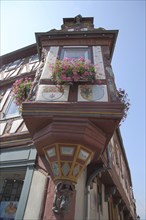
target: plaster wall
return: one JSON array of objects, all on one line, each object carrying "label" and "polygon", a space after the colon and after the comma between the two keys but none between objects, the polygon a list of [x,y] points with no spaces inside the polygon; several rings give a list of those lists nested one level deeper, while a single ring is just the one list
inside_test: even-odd
[{"label": "plaster wall", "polygon": [[99,218],[99,213],[97,211],[97,204],[98,206],[97,201],[97,184],[95,183],[93,183],[92,188],[90,191],[90,212],[89,217],[90,215],[90,220],[100,219]]},{"label": "plaster wall", "polygon": [[85,186],[86,182],[85,183],[86,179],[86,170],[84,171],[83,172],[78,180],[77,184],[76,185],[76,194],[75,209],[75,220],[81,220],[85,219],[85,212],[86,214],[85,206],[86,196],[85,192],[86,192]]},{"label": "plaster wall", "polygon": [[102,191],[101,194],[102,192],[102,208],[98,209],[98,204],[97,187],[97,183],[93,183],[93,187],[90,192],[90,220],[96,220],[94,219],[103,220],[107,220],[109,219],[108,212],[108,204],[109,203],[105,202],[105,189],[103,183],[101,187]]},{"label": "plaster wall", "polygon": [[108,212],[108,202],[105,202],[105,188],[103,184],[102,185],[102,208],[103,212],[102,212],[100,220],[101,219],[102,220],[109,219]]},{"label": "plaster wall", "polygon": [[41,218],[41,211],[44,197],[45,187],[47,179],[47,177],[43,175],[43,174],[38,171],[34,171],[34,173],[31,186],[29,195],[27,205],[25,211],[24,218],[22,219],[27,220],[40,220]]}]

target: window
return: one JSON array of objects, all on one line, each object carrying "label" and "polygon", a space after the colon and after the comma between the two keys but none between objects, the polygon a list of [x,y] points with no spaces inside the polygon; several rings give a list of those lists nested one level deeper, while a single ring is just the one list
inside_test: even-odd
[{"label": "window", "polygon": [[23,184],[23,181],[21,180],[10,179],[6,179],[5,178],[4,183],[1,196],[1,201],[19,201],[20,196]]},{"label": "window", "polygon": [[5,71],[10,71],[20,66],[22,62],[22,60],[20,59],[15,61],[10,64],[9,65],[6,69]]},{"label": "window", "polygon": [[4,113],[3,114],[5,118],[14,117],[19,115],[19,108],[16,104],[14,99],[12,98],[14,97],[10,97],[9,101],[8,99],[8,104]]},{"label": "window", "polygon": [[0,181],[0,220],[14,220],[20,199],[21,194],[23,186],[23,184],[26,172],[26,169],[8,169],[6,170],[1,170]]},{"label": "window", "polygon": [[6,66],[7,65],[4,65],[0,67],[0,72],[4,71],[4,70]]},{"label": "window", "polygon": [[83,57],[84,59],[88,59],[91,60],[91,49],[88,47],[63,47],[61,51],[60,59],[69,58],[73,58],[77,59]]},{"label": "window", "polygon": [[38,54],[33,55],[29,60],[30,65],[32,63],[38,62],[39,60]]}]

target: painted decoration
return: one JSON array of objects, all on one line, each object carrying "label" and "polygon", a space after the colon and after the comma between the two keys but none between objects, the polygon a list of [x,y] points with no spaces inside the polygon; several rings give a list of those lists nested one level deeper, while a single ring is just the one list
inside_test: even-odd
[{"label": "painted decoration", "polygon": [[93,46],[93,57],[96,73],[96,79],[105,79],[105,74],[103,61],[101,47],[99,46]]},{"label": "painted decoration", "polygon": [[0,220],[13,220],[15,219],[15,215],[17,210],[18,202],[14,201],[2,201],[0,205]]},{"label": "painted decoration", "polygon": [[78,155],[79,159],[80,159],[84,161],[87,160],[88,156],[89,158],[89,153],[82,149],[80,149],[79,156]]},{"label": "painted decoration", "polygon": [[56,154],[55,147],[54,148],[50,148],[47,152],[49,157],[53,157],[57,155]]},{"label": "painted decoration", "polygon": [[51,67],[49,68],[50,65],[55,64],[57,57],[59,49],[59,47],[51,47],[49,52],[48,53],[47,58],[46,56],[46,61],[42,72],[41,79],[51,79],[52,75],[52,69]]},{"label": "painted decoration", "polygon": [[70,166],[69,166],[68,162],[65,162],[62,167],[62,171],[64,176],[67,176],[70,170]]},{"label": "painted decoration", "polygon": [[53,162],[52,165],[52,170],[55,176],[59,176],[60,173],[58,163],[57,162]]},{"label": "painted decoration", "polygon": [[61,149],[61,154],[63,155],[67,155],[65,156],[69,155],[67,156],[72,156],[74,152],[74,148],[72,147],[66,147],[62,146]]},{"label": "painted decoration", "polygon": [[80,166],[78,164],[74,167],[73,172],[73,176],[77,176],[79,174],[80,170]]},{"label": "painted decoration", "polygon": [[[51,171],[51,175],[54,182],[57,182],[61,180],[64,181],[70,181],[77,184],[77,180],[84,168],[90,163],[91,159],[93,156],[93,151],[89,148],[85,148],[87,147],[78,144],[60,143],[53,144],[49,146],[46,146],[43,148],[45,155],[46,158],[49,163]],[[54,156],[54,152],[55,150],[55,154]]]},{"label": "painted decoration", "polygon": [[102,101],[106,102],[108,101],[107,90],[107,86],[105,85],[79,85],[78,90],[78,101],[82,101],[99,102],[97,101],[104,102]]},{"label": "painted decoration", "polygon": [[69,86],[65,85],[67,86],[62,85],[64,86],[54,85],[40,85],[38,89],[36,100],[37,101],[43,101],[48,102],[55,101],[53,102],[57,101],[55,102],[62,101],[60,102],[68,101],[69,90]]}]

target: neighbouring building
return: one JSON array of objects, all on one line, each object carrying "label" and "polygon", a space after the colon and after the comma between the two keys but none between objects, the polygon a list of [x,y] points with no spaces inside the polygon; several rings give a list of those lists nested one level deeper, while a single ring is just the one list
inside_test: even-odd
[{"label": "neighbouring building", "polygon": [[63,24],[60,30],[53,29],[44,33],[35,33],[37,43],[1,56],[1,62],[0,77],[1,81],[0,98],[1,102],[0,109],[1,136],[0,177],[0,220],[16,219],[35,220],[96,220],[137,220],[136,206],[133,194],[131,175],[120,132],[119,125],[124,116],[125,107],[119,96],[115,83],[111,62],[118,33],[118,30],[106,30],[102,28],[94,28],[93,17],[83,17],[79,15],[74,18],[63,18]]}]

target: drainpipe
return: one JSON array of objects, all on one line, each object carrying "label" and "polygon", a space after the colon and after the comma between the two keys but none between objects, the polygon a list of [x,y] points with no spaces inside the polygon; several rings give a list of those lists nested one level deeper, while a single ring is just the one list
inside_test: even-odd
[{"label": "drainpipe", "polygon": [[90,189],[91,191],[90,186],[91,182],[92,184],[93,179],[99,175],[99,173],[104,172],[107,170],[111,169],[111,163],[110,150],[110,146],[108,145],[106,149],[107,159],[107,166],[104,166],[104,165],[100,167],[98,167],[88,179],[87,181],[86,188],[87,195],[86,200],[86,208],[87,206],[86,211],[87,209],[86,214],[86,220],[90,220]]}]

